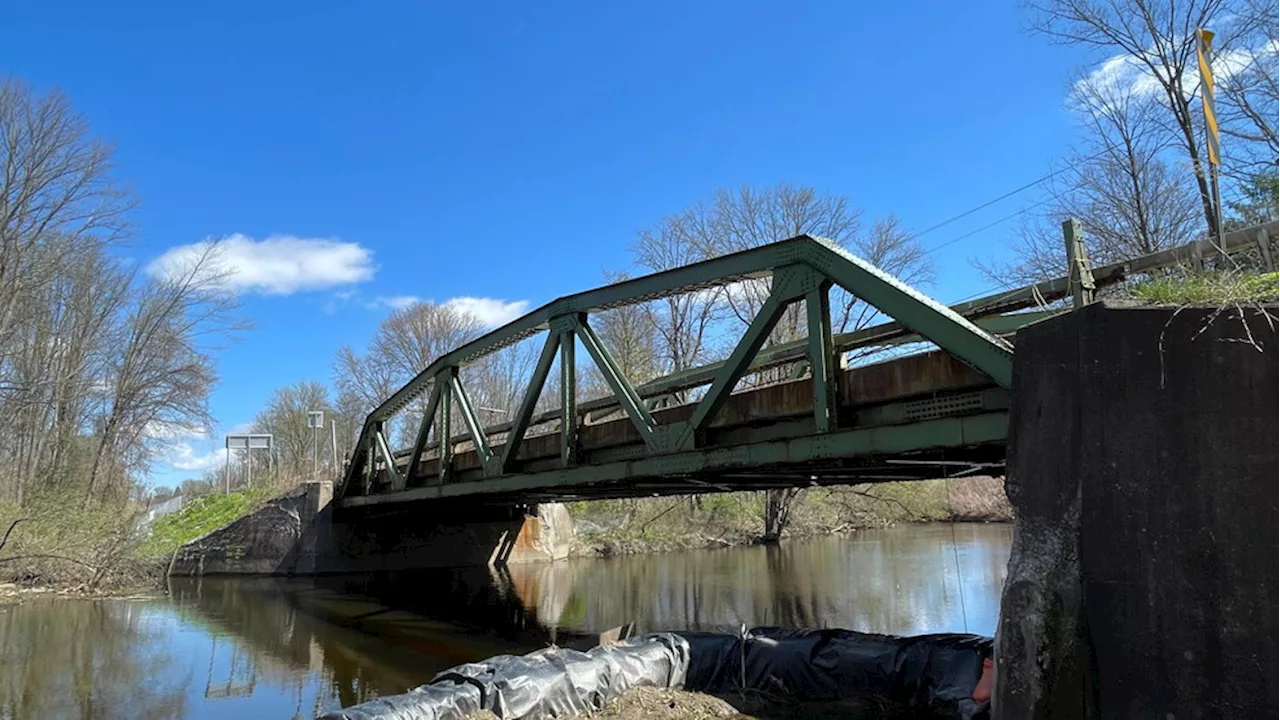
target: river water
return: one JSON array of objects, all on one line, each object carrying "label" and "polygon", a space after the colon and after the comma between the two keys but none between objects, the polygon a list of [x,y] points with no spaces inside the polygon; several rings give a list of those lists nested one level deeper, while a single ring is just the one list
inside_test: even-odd
[{"label": "river water", "polygon": [[638,631],[673,629],[732,631],[745,626],[835,627],[893,634],[948,632],[993,633],[1011,540],[1010,525],[908,526],[764,546],[490,569],[398,573],[301,581],[269,578],[173,581],[168,597],[140,600],[38,600],[0,608],[0,718],[302,718],[420,685],[445,667],[498,654],[530,652],[552,642],[569,647],[590,648],[599,632],[634,620]]}]

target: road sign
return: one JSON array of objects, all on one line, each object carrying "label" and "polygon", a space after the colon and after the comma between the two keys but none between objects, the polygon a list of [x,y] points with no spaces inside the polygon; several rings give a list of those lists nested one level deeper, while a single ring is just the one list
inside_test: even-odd
[{"label": "road sign", "polygon": [[268,434],[230,434],[226,436],[226,449],[271,449],[272,445],[272,435]]},{"label": "road sign", "polygon": [[323,411],[310,411],[307,413],[308,425],[309,428],[323,428],[323,418],[324,414]]},{"label": "road sign", "polygon": [[[273,436],[269,434],[229,434],[224,437],[226,450],[224,464],[224,492],[230,494],[230,459],[232,450],[243,450],[249,453],[246,459],[251,462],[252,455],[251,451],[257,449],[267,450],[268,466],[270,471],[273,442]],[[251,470],[250,463],[246,462],[246,480],[250,479]]]}]

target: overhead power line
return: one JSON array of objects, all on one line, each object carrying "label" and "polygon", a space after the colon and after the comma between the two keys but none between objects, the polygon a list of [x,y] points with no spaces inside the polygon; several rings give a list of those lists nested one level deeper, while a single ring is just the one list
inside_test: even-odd
[{"label": "overhead power line", "polygon": [[981,227],[971,231],[924,251],[926,255],[937,251],[961,241],[979,233],[1001,224],[1007,221],[1048,203],[1058,197],[1054,196],[1028,206]]},{"label": "overhead power line", "polygon": [[911,239],[917,239],[927,234],[966,217],[1045,182],[1083,163],[1097,158],[1107,153],[1103,151],[1087,157],[1078,159],[1059,169],[983,203],[955,215],[912,235]]}]

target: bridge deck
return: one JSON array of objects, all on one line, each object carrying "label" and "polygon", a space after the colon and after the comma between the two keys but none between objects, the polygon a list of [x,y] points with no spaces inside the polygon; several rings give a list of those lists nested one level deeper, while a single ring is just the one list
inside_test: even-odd
[{"label": "bridge deck", "polygon": [[[383,473],[365,496],[349,493],[342,503],[346,507],[427,499],[464,498],[473,501],[508,503],[759,489],[807,484],[819,485],[935,478],[982,464],[1003,463],[1009,391],[943,352],[930,352],[839,372],[837,430],[815,434],[812,381],[802,379],[734,393],[708,425],[704,444],[697,451],[655,456],[648,454],[638,431],[626,417],[580,426],[578,465],[561,468],[559,431],[527,436],[518,454],[519,473],[485,479],[479,458],[467,443],[455,443],[453,483],[437,484],[438,454],[430,451],[423,457],[424,483],[396,490]],[[696,406],[692,403],[654,412],[654,418],[661,426],[688,420]],[[408,465],[408,454],[396,458],[400,468]]]}]

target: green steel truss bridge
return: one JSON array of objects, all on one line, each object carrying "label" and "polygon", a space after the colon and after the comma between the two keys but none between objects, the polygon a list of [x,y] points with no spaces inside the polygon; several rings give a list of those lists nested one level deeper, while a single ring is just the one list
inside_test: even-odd
[{"label": "green steel truss bridge", "polygon": [[[1076,225],[1064,225],[1069,273],[1064,277],[946,307],[824,239],[803,236],[560,298],[435,360],[369,414],[335,496],[341,508],[426,500],[505,504],[922,479],[1003,471],[1016,329],[1064,310],[1062,299],[1090,302],[1094,290],[1134,275],[1208,257],[1218,251],[1204,240],[1123,263],[1090,269]],[[726,360],[636,385],[627,378],[592,326],[592,316],[605,310],[770,277],[767,299]],[[541,336],[542,349],[517,409],[506,423],[483,425],[459,373],[461,367],[510,345]],[[893,321],[845,334],[833,334],[829,292],[835,284],[874,307]],[[802,341],[763,348],[784,309],[803,300],[808,334]],[[1226,235],[1227,251],[1261,253],[1270,266],[1276,223]],[[393,452],[387,430],[389,421],[416,400],[422,416],[412,448]],[[579,402],[576,352],[580,344],[611,390],[611,396]],[[845,368],[841,359],[851,350],[897,346],[926,349],[870,365]],[[539,398],[559,357],[558,407],[538,412]],[[780,382],[735,390],[744,375],[777,368]],[[695,401],[679,403],[687,391],[706,388]]]}]

